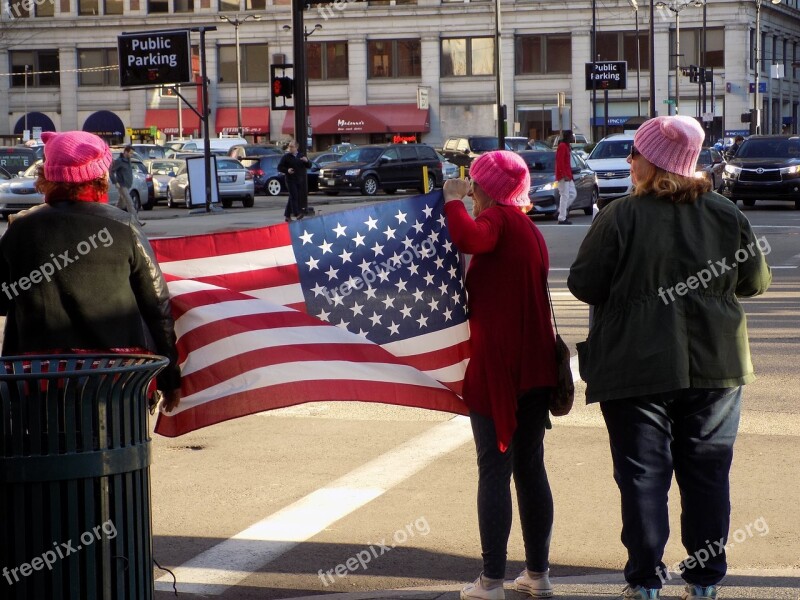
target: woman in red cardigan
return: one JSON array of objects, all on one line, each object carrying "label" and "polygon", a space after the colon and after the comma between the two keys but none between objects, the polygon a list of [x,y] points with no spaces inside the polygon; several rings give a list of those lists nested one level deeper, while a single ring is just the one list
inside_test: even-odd
[{"label": "woman in red cardigan", "polygon": [[[471,182],[460,179],[447,180],[444,187],[445,213],[451,238],[461,252],[472,255],[466,278],[469,312],[471,355],[464,382],[464,399],[469,408],[478,459],[478,514],[484,569],[478,579],[461,590],[461,600],[503,600],[507,547],[512,518],[510,479],[513,471],[520,513],[527,567],[515,581],[517,589],[537,598],[553,596],[548,574],[548,556],[553,517],[553,503],[543,459],[543,440],[548,417],[548,395],[556,383],[555,341],[546,287],[549,257],[542,235],[528,217],[530,177],[526,163],[513,152],[497,151],[481,155],[470,167]],[[472,196],[474,221],[467,213],[461,198]]]}]

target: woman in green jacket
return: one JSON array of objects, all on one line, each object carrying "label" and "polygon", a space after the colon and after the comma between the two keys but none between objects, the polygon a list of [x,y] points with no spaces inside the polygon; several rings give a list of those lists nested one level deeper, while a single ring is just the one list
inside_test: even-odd
[{"label": "woman in green jacket", "polygon": [[633,194],[606,207],[592,225],[571,268],[567,284],[577,298],[595,307],[587,341],[579,345],[580,373],[586,384],[587,402],[599,402],[609,433],[614,472],[622,499],[622,540],[628,552],[624,598],[658,599],[663,582],[679,574],[668,573],[662,559],[669,532],[667,496],[674,471],[682,499],[682,540],[688,554],[680,574],[687,586],[683,599],[717,598],[717,585],[726,573],[725,545],[730,519],[729,473],[739,418],[743,384],[754,380],[744,312],[738,298],[765,293],[772,277],[763,255],[770,251],[766,238],[756,239],[745,216],[728,199],[710,191],[710,182],[694,177],[695,165],[705,135],[695,119],[675,116],[650,119],[637,130],[629,159],[634,186]]}]

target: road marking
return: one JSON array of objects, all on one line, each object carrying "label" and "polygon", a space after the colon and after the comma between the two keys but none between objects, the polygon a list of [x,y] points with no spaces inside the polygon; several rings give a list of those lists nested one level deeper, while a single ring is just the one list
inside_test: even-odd
[{"label": "road marking", "polygon": [[[180,592],[193,594],[220,595],[294,547],[318,534],[335,522],[357,510],[428,466],[441,457],[473,439],[468,417],[459,416],[434,427],[389,451],[334,481],[200,554],[174,570]],[[172,591],[172,576],[164,575],[155,582],[158,591]]]}]

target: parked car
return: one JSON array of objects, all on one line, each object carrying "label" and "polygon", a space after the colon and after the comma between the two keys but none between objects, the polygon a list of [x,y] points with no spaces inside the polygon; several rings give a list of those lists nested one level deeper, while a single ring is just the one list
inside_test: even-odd
[{"label": "parked car", "polygon": [[703,148],[699,154],[696,166],[695,177],[702,178],[707,178],[712,184],[712,190],[716,191],[722,188],[723,174],[726,162],[721,153],[717,150],[713,148]]},{"label": "parked car", "polygon": [[550,150],[552,151],[555,150],[544,141],[540,140],[528,140],[528,149],[535,150]]},{"label": "parked car", "polygon": [[[529,195],[533,207],[528,211],[529,215],[545,215],[553,217],[558,215],[560,203],[560,197],[555,176],[556,153],[551,150],[533,150],[518,152],[529,167],[531,179],[531,186]],[[570,207],[570,211],[581,209],[587,215],[591,215],[598,198],[598,186],[595,174],[577,153],[571,152],[571,166],[577,193],[576,199]]]},{"label": "parked car", "polygon": [[594,148],[586,160],[587,164],[596,174],[599,187],[599,196],[604,199],[612,199],[628,195],[632,190],[632,182],[630,172],[630,165],[626,160],[630,153],[634,138],[633,134],[613,134],[602,139]]},{"label": "parked car", "polygon": [[329,195],[334,195],[342,191],[359,191],[365,195],[372,196],[382,189],[389,194],[395,193],[397,189],[406,189],[415,188],[425,192],[426,183],[423,179],[423,166],[428,166],[428,176],[427,189],[431,190],[442,183],[442,169],[440,160],[432,147],[424,144],[409,143],[411,144],[384,144],[357,147],[344,154],[339,162],[331,163],[319,171],[319,189]]},{"label": "parked car", "polygon": [[185,160],[173,159],[153,159],[144,161],[146,167],[151,178],[154,197],[154,203],[167,198],[167,191],[169,181],[176,176],[181,167],[185,165]]},{"label": "parked car", "polygon": [[[216,162],[218,189],[220,202],[224,208],[230,208],[235,200],[241,200],[244,207],[252,207],[254,203],[254,189],[253,174],[239,161],[233,158],[217,157]],[[167,197],[167,206],[172,207],[182,204],[187,207],[192,204],[188,175],[188,168],[185,164],[168,184]]]},{"label": "parked car", "polygon": [[[155,204],[152,192],[152,180],[148,181],[149,175],[146,167],[138,154],[134,151],[131,157],[131,162],[134,178],[134,183],[130,190],[130,197],[137,211],[142,210],[151,211]],[[116,204],[118,200],[118,191],[115,185],[109,184],[109,204]],[[122,149],[118,150],[112,149],[112,157],[115,161],[122,154]]]},{"label": "parked car", "polygon": [[[34,188],[37,177],[37,170],[42,161],[40,160],[33,164],[22,174],[4,181],[0,181],[0,214],[4,217],[36,206],[44,202],[44,196]],[[138,210],[147,209],[141,202],[141,198],[147,198],[148,191],[146,182],[139,169],[134,169],[134,184],[130,191],[131,198]],[[108,201],[109,205],[116,205],[119,199],[118,189],[109,182]]]},{"label": "parked car", "polygon": [[25,171],[39,159],[36,150],[27,146],[20,145],[18,146],[0,146],[0,168],[4,169],[12,175],[16,175]]},{"label": "parked car", "polygon": [[282,148],[276,145],[268,144],[239,144],[233,146],[228,150],[227,155],[234,158],[240,159],[248,157],[267,155],[281,155],[285,152]]},{"label": "parked car", "polygon": [[330,163],[339,161],[344,153],[337,152],[325,151],[323,152],[316,152],[308,154],[308,158],[314,162],[321,167],[323,167]]},{"label": "parked car", "polygon": [[524,137],[516,136],[512,136],[510,137],[505,137],[505,142],[507,149],[513,151],[517,152],[525,150],[531,149],[528,138]]},{"label": "parked car", "polygon": [[327,151],[336,153],[343,154],[357,147],[356,144],[348,143],[340,143],[329,146]]},{"label": "parked car", "polygon": [[471,136],[456,136],[447,138],[443,146],[441,153],[446,159],[460,167],[463,166],[468,169],[472,161],[480,155],[484,153],[498,149],[498,138],[495,136],[488,136],[475,135]]},{"label": "parked car", "polygon": [[[576,142],[570,144],[573,151],[583,150],[586,145],[591,143],[584,134],[578,133],[574,133]],[[557,147],[560,142],[561,134],[552,134],[548,136],[545,142],[550,148],[557,149]]]},{"label": "parked car", "polygon": [[755,135],[744,140],[735,155],[724,168],[722,194],[734,201],[742,200],[744,206],[754,206],[757,200],[779,200],[793,201],[796,209],[800,210],[800,137]]},{"label": "parked car", "polygon": [[135,152],[146,159],[165,158],[167,149],[164,146],[156,144],[131,144]]},{"label": "parked car", "polygon": [[[256,193],[263,193],[271,196],[275,196],[287,191],[285,175],[276,169],[283,155],[267,155],[263,156],[247,157],[240,161],[252,174]],[[308,191],[318,191],[318,184],[320,167],[312,160],[311,165],[307,170],[308,182]]]}]

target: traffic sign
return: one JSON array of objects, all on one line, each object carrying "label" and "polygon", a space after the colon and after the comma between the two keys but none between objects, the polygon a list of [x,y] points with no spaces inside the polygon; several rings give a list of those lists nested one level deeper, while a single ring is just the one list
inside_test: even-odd
[{"label": "traffic sign", "polygon": [[663,100],[663,102],[664,104],[673,105],[675,104],[675,100],[671,98]]}]

